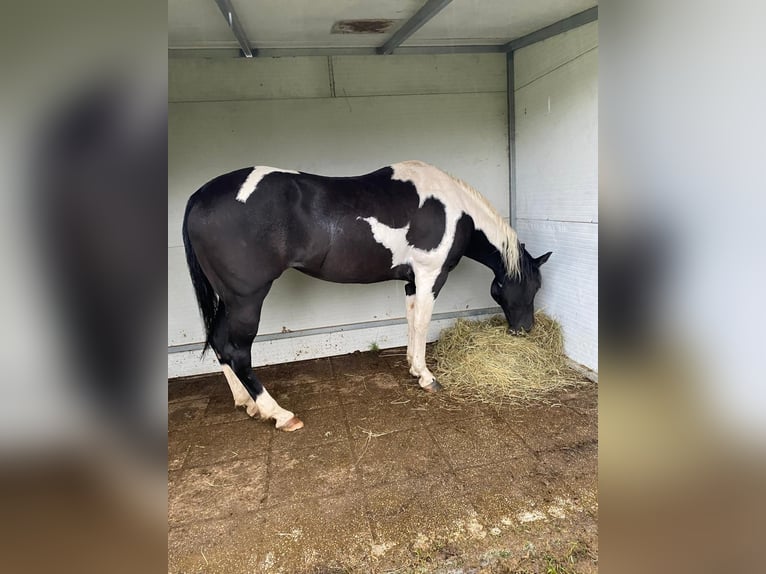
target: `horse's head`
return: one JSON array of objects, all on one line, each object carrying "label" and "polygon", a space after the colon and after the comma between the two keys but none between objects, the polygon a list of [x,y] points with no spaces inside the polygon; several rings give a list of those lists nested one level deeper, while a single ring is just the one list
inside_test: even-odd
[{"label": "horse's head", "polygon": [[502,308],[509,325],[508,333],[515,335],[530,331],[534,323],[534,298],[541,285],[540,266],[547,261],[551,254],[551,251],[537,258],[532,257],[521,243],[521,274],[517,277],[504,276],[502,280],[494,279],[491,286],[491,296]]}]

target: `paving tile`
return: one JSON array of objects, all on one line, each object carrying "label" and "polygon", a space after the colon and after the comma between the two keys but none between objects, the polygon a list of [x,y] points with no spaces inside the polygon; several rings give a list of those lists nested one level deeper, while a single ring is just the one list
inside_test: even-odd
[{"label": "paving tile", "polygon": [[490,417],[459,420],[428,427],[430,432],[450,462],[454,469],[459,469],[471,466],[482,465],[494,460],[503,459],[530,453],[528,449],[520,439],[509,430],[507,426]]},{"label": "paving tile", "polygon": [[282,385],[272,393],[275,399],[282,407],[297,413],[317,409],[340,406],[343,396],[338,390],[335,381],[323,381],[305,385]]},{"label": "paving tile", "polygon": [[385,361],[391,373],[396,376],[398,373],[407,374],[409,367],[406,357],[406,347],[396,347],[398,348],[383,349],[378,355],[381,360]]},{"label": "paving tile", "polygon": [[456,401],[448,396],[448,390],[433,394],[424,392],[417,385],[413,392],[414,397],[413,402],[418,404],[417,409],[421,414],[421,418],[426,425],[433,425],[441,423],[451,423],[461,420],[480,418],[487,416],[487,412],[481,406],[474,403]]},{"label": "paving tile", "polygon": [[210,401],[209,397],[200,398],[169,403],[168,408],[168,430],[178,429],[190,426],[198,425],[205,415],[206,410]]},{"label": "paving tile", "polygon": [[380,373],[390,373],[391,365],[389,360],[378,352],[357,352],[331,358],[335,379]]},{"label": "paving tile", "polygon": [[532,453],[515,458],[500,460],[486,465],[457,471],[456,476],[466,497],[486,523],[503,531],[506,527],[519,527],[519,514],[524,518],[524,512],[535,512],[537,502],[524,491],[524,485],[531,480],[536,480],[544,474],[544,470]]},{"label": "paving tile", "polygon": [[584,415],[564,406],[533,406],[514,409],[509,415],[506,421],[510,428],[521,437],[529,447],[536,451],[556,450],[562,447],[571,446],[597,440],[598,435],[597,420],[594,415]]},{"label": "paving tile", "polygon": [[169,473],[168,488],[168,522],[171,527],[183,522],[227,517],[235,514],[259,509],[264,506],[264,497],[267,485],[267,463],[268,457],[265,453],[255,458],[242,460],[234,460],[209,466],[177,471]]},{"label": "paving tile", "polygon": [[324,408],[295,413],[304,423],[304,428],[288,433],[281,431],[275,431],[272,446],[273,451],[290,450],[295,450],[348,440],[344,415],[341,407]]},{"label": "paving tile", "polygon": [[300,501],[237,517],[188,523],[170,529],[168,537],[168,572],[176,574],[196,572],[245,572],[264,573],[273,572],[296,573],[331,572],[372,572],[370,565],[370,551],[374,543],[365,514],[364,502],[360,494],[354,494]]},{"label": "paving tile", "polygon": [[462,494],[459,486],[451,474],[432,474],[418,479],[402,481],[370,489],[366,493],[366,506],[371,525],[376,535],[378,547],[386,551],[379,565],[382,572],[410,561],[419,553],[425,553],[445,539],[481,537],[484,527],[478,520],[475,510]]},{"label": "paving tile", "polygon": [[596,443],[589,443],[573,448],[566,448],[554,451],[548,451],[540,454],[541,463],[552,472],[561,475],[571,491],[571,505],[584,508],[595,518],[598,514],[598,447]]},{"label": "paving tile", "polygon": [[296,385],[292,384],[276,385],[272,393],[276,400],[290,402],[297,411],[308,410],[371,400],[369,396],[365,394],[364,377],[360,377],[355,380],[336,380],[318,381],[310,384]]},{"label": "paving tile", "polygon": [[271,460],[269,488],[267,503],[270,505],[283,502],[296,502],[303,499],[351,491],[358,488],[357,477],[352,465],[350,445],[345,441],[301,449],[292,449],[273,453]]},{"label": "paving tile", "polygon": [[203,418],[200,422],[202,424],[218,424],[248,420],[251,418],[243,407],[235,407],[234,400],[230,392],[224,395],[219,395],[211,397]]},{"label": "paving tile", "polygon": [[227,383],[222,373],[182,378],[170,381],[168,385],[168,399],[170,403],[181,401],[197,399],[202,399],[217,395],[231,394]]},{"label": "paving tile", "polygon": [[186,429],[189,449],[184,462],[183,468],[209,465],[239,459],[255,457],[267,451],[269,447],[270,436],[274,433],[273,422],[265,422],[255,419],[249,419],[244,421],[223,424],[207,425]]},{"label": "paving tile", "polygon": [[371,403],[380,400],[395,400],[404,394],[401,386],[394,376],[386,372],[374,372],[361,374],[345,375],[339,375],[336,380],[337,387],[344,397],[343,402]]},{"label": "paving tile", "polygon": [[422,426],[419,412],[412,407],[410,401],[397,394],[373,401],[362,402],[345,406],[345,411],[352,437],[356,439],[366,437],[371,432],[375,434],[386,433],[411,428],[418,428]]},{"label": "paving tile", "polygon": [[190,449],[189,434],[182,431],[169,431],[168,436],[168,471],[173,471],[182,468]]},{"label": "paving tile", "polygon": [[320,381],[332,379],[333,375],[332,365],[329,358],[321,358],[309,360],[258,367],[255,369],[255,373],[266,387],[271,390],[273,384],[309,384]]},{"label": "paving tile", "polygon": [[354,449],[355,463],[361,469],[364,487],[382,483],[421,478],[430,474],[436,474],[448,471],[449,467],[444,460],[437,446],[425,429],[415,429],[355,440],[353,444]]}]

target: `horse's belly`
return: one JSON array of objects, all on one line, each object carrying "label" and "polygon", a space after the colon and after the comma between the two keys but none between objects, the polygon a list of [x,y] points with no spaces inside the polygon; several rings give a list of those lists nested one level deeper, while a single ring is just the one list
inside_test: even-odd
[{"label": "horse's belly", "polygon": [[342,283],[372,283],[395,279],[408,279],[411,274],[410,266],[395,260],[391,250],[376,242],[368,232],[366,236],[362,235],[354,238],[348,237],[339,237],[332,241],[323,253],[318,253],[309,260],[295,266],[299,270],[309,275],[328,281]]}]

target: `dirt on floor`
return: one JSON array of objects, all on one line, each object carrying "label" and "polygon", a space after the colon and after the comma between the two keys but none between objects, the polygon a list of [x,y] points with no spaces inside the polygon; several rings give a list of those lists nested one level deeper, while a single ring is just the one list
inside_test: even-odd
[{"label": "dirt on floor", "polygon": [[256,372],[278,402],[304,420],[305,428],[293,433],[278,432],[271,423],[250,419],[242,409],[235,409],[224,375],[177,379],[169,382],[168,517],[168,572],[321,574],[340,573],[588,573],[597,571],[597,387],[594,382],[556,396],[550,405],[498,407],[457,402],[444,393],[426,394],[409,375],[403,350],[387,350],[257,368]]}]

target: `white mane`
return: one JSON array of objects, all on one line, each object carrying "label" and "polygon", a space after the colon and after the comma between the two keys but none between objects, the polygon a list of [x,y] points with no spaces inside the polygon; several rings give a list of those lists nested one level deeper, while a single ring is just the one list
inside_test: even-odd
[{"label": "white mane", "polygon": [[477,225],[484,232],[488,239],[499,251],[506,268],[507,275],[513,277],[519,277],[521,273],[519,248],[517,235],[515,231],[497,211],[494,207],[481,193],[464,181],[450,174],[446,174],[470,197],[473,208],[469,213]]},{"label": "white mane", "polygon": [[[520,256],[517,234],[514,230],[483,195],[466,182],[431,165],[421,161],[411,160],[393,165],[396,179],[409,180],[416,184],[420,183],[425,188],[433,184],[442,188],[447,187],[447,182],[443,178],[448,178],[449,182],[456,185],[460,197],[459,202],[474,221],[475,227],[483,232],[491,244],[497,248],[505,265],[507,275],[513,277],[520,277],[521,273]],[[418,176],[425,177],[422,181]],[[439,186],[438,181],[444,182]]]}]

